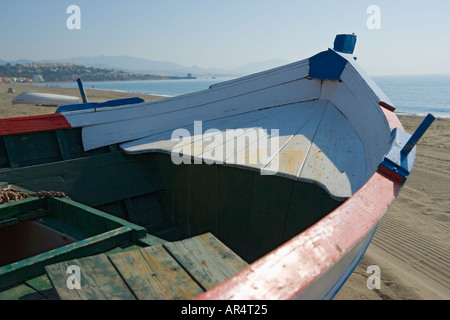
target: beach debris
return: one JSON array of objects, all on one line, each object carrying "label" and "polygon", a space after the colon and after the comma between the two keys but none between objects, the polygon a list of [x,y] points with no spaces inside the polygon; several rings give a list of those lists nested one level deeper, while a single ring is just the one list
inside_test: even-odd
[{"label": "beach debris", "polygon": [[15,93],[15,89],[10,87],[10,89],[9,87],[7,93]]}]

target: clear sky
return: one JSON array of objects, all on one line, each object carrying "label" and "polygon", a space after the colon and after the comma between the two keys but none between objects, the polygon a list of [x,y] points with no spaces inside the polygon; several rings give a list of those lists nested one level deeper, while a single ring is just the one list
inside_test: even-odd
[{"label": "clear sky", "polygon": [[[278,59],[293,61],[301,60],[333,46],[334,36],[340,33],[355,33],[358,37],[355,54],[362,67],[371,75],[396,74],[450,73],[450,0],[315,0],[311,1],[291,0],[75,0],[1,0],[0,5],[0,59],[6,60],[29,59],[60,59],[83,56],[87,57],[99,55],[125,55],[154,60],[175,62],[187,66],[195,65],[205,68],[234,68],[250,62]],[[66,22],[70,15],[66,12],[68,7],[75,4],[81,9],[81,29],[68,30]],[[380,7],[380,29],[369,29],[366,22],[373,15],[366,10],[371,4]]]}]

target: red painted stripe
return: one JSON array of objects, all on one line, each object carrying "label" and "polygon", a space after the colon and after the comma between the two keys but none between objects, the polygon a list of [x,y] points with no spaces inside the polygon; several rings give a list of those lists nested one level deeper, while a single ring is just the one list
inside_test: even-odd
[{"label": "red painted stripe", "polygon": [[403,177],[398,174],[394,172],[389,170],[386,168],[382,166],[381,165],[378,169],[378,173],[379,172],[399,182],[403,183]]},{"label": "red painted stripe", "polygon": [[381,102],[380,100],[379,105],[382,107],[388,110],[393,112],[395,111],[395,107],[392,106],[382,101]]},{"label": "red painted stripe", "polygon": [[70,123],[66,119],[64,116],[59,113],[53,113],[55,114],[37,115],[35,116],[19,117],[0,119],[0,135],[8,135],[41,131],[45,131],[59,129],[66,129],[71,127]]},{"label": "red painted stripe", "polygon": [[400,121],[395,113],[391,112],[388,112],[388,110],[384,108],[381,108],[389,124],[391,132],[394,128],[398,128],[404,130],[404,128]]}]

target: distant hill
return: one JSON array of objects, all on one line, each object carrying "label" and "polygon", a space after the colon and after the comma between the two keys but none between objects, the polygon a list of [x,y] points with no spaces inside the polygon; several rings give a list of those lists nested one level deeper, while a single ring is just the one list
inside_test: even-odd
[{"label": "distant hill", "polygon": [[197,66],[187,67],[176,63],[165,61],[157,61],[127,56],[110,56],[103,55],[94,57],[76,57],[67,59],[51,60],[45,60],[33,61],[24,59],[13,61],[0,60],[0,65],[4,65],[9,62],[11,65],[29,63],[42,63],[46,62],[67,63],[71,63],[88,67],[120,70],[126,72],[131,72],[167,76],[185,76],[190,72],[194,77],[203,76],[241,76],[262,71],[289,63],[289,61],[278,59],[249,63],[240,67],[228,70],[225,69],[203,68]]},{"label": "distant hill", "polygon": [[175,63],[162,61],[156,61],[145,59],[126,56],[109,56],[101,55],[103,56],[91,57],[77,57],[69,59],[65,59],[69,62],[92,67],[114,69],[119,69],[123,71],[127,71],[165,75],[185,75],[191,72],[191,69]]},{"label": "distant hill", "polygon": [[8,63],[0,64],[0,72],[1,82],[49,82],[72,81],[81,78],[86,81],[130,80],[142,80],[179,79],[195,79],[189,74],[183,77],[156,75],[133,72],[88,66],[81,64],[72,63],[44,62]]}]

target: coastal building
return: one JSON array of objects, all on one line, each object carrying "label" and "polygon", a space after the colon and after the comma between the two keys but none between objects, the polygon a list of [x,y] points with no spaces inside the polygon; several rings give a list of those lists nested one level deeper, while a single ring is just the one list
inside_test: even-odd
[{"label": "coastal building", "polygon": [[45,81],[42,75],[33,75],[32,80],[32,81],[37,82],[43,82]]}]

